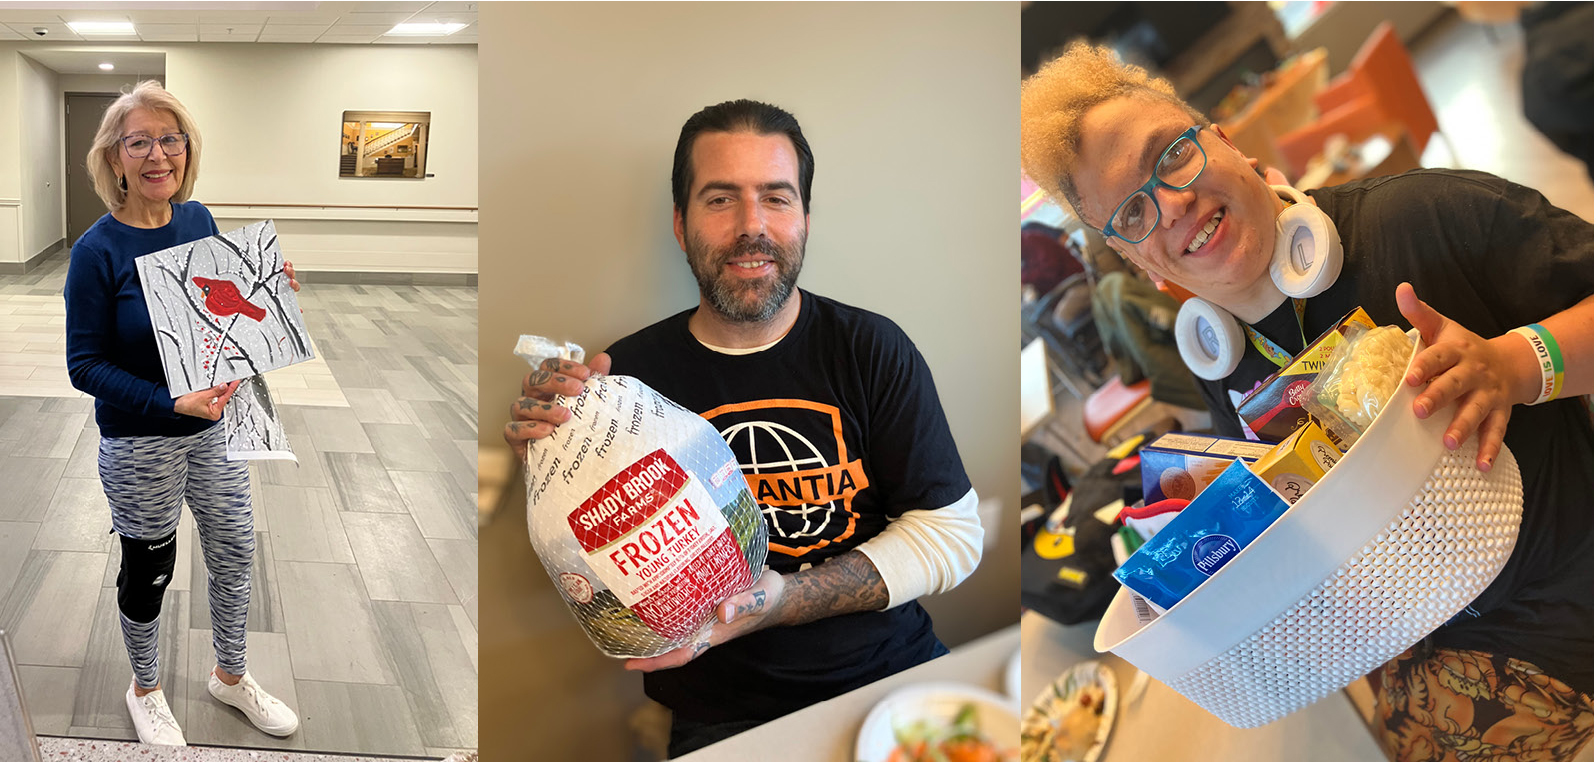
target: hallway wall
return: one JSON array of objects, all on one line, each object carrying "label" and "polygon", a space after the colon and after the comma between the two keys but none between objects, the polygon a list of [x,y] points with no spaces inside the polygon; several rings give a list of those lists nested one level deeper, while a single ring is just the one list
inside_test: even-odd
[{"label": "hallway wall", "polygon": [[[476,273],[476,211],[251,209],[224,204],[300,204],[476,207],[477,199],[478,129],[477,58],[475,45],[369,46],[265,44],[177,44],[167,46],[167,84],[201,124],[205,142],[197,197],[211,207],[220,227],[228,229],[269,217],[276,220],[285,253],[302,271]],[[338,177],[338,131],[344,110],[431,111],[432,118],[426,180]]]},{"label": "hallway wall", "polygon": [[21,126],[21,216],[22,224],[21,261],[31,260],[55,245],[65,237],[64,161],[64,99],[60,90],[57,73],[25,56],[19,56],[17,62]]},{"label": "hallway wall", "polygon": [[17,70],[21,56],[17,53],[15,44],[0,43],[0,268],[9,263],[21,261],[22,239],[22,224],[21,127],[23,118],[18,107],[19,97],[19,75]]},{"label": "hallway wall", "polygon": [[[208,200],[232,202],[475,206],[477,201],[477,59],[475,46],[220,44],[175,44],[167,47],[167,85],[199,120],[207,142],[201,181]],[[339,128],[344,110],[427,111],[433,112],[427,171],[437,176],[423,181],[382,178],[338,178]]]},{"label": "hallway wall", "polygon": [[[225,231],[265,218],[276,219],[285,255],[303,272],[475,274],[477,267],[476,225],[478,145],[477,55],[473,45],[150,44],[136,47],[166,54],[166,84],[195,116],[205,141],[195,198],[207,204]],[[62,93],[117,90],[138,78],[125,75],[60,75],[19,54],[38,42],[0,43],[0,267],[24,262],[64,236]],[[411,110],[432,112],[427,179],[339,178],[337,132],[344,110]],[[251,207],[262,204],[314,204],[333,208],[295,209]],[[383,206],[466,207],[454,210],[402,210]]]},{"label": "hallway wall", "polygon": [[95,93],[116,94],[128,89],[145,79],[152,79],[164,82],[164,75],[143,76],[134,74],[62,74],[57,76],[62,93]]}]

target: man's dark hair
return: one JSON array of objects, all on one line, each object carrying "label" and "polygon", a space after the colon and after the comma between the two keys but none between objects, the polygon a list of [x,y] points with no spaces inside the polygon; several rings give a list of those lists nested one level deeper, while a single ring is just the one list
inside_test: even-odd
[{"label": "man's dark hair", "polygon": [[809,212],[814,163],[812,152],[795,117],[779,107],[746,99],[739,99],[707,107],[690,117],[683,127],[675,150],[672,173],[672,190],[674,207],[685,214],[687,199],[692,182],[691,152],[698,135],[707,132],[749,132],[760,135],[783,134],[789,138],[798,157],[799,189],[804,212]]}]

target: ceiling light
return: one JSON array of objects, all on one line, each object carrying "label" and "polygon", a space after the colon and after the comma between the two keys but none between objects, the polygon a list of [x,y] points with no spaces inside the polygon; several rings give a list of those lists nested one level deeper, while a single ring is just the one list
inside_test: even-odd
[{"label": "ceiling light", "polygon": [[385,35],[406,36],[446,36],[454,33],[468,26],[464,23],[400,23],[388,31]]},{"label": "ceiling light", "polygon": [[88,36],[102,35],[107,36],[135,36],[136,32],[133,23],[126,21],[88,22],[83,21],[68,22],[67,26],[79,35]]},{"label": "ceiling light", "polygon": [[99,69],[106,71],[111,71],[115,68],[113,63],[107,62],[103,62],[98,65]]}]

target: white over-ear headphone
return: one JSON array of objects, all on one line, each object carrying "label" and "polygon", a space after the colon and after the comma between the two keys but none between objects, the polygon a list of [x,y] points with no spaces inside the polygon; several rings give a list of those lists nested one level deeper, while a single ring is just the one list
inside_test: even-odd
[{"label": "white over-ear headphone", "polygon": [[[1343,252],[1339,236],[1330,218],[1303,194],[1290,186],[1270,186],[1278,196],[1296,202],[1277,215],[1275,246],[1269,269],[1272,282],[1288,298],[1307,298],[1321,293],[1338,279],[1342,266]],[[1195,375],[1208,380],[1222,379],[1234,372],[1246,348],[1240,322],[1224,309],[1198,297],[1192,297],[1181,306],[1175,325],[1175,337],[1182,358]]]}]

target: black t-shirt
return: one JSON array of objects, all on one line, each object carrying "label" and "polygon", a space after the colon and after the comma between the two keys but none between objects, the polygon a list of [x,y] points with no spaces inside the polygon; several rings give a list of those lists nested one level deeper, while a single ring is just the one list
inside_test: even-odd
[{"label": "black t-shirt", "polygon": [[[909,510],[937,509],[954,503],[971,489],[926,364],[908,337],[887,318],[803,291],[799,316],[789,333],[774,347],[749,355],[727,355],[707,349],[689,333],[690,309],[622,339],[609,349],[615,374],[635,376],[672,400],[708,419],[731,445],[760,505],[770,532],[769,567],[787,575],[852,549],[881,532],[890,520]],[[645,675],[645,693],[674,711],[678,720],[713,722],[773,719],[926,661],[941,650],[927,613],[914,601],[885,611],[850,613],[797,626],[766,629],[712,648],[686,666]]]},{"label": "black t-shirt", "polygon": [[[1411,328],[1396,306],[1395,288],[1406,280],[1432,308],[1484,338],[1492,338],[1564,310],[1592,294],[1592,225],[1550,204],[1534,190],[1476,171],[1418,170],[1401,175],[1367,180],[1308,192],[1334,222],[1345,251],[1343,271],[1333,287],[1307,301],[1303,331],[1311,341],[1355,307],[1362,306],[1376,324]],[[1592,426],[1589,414],[1577,399],[1563,399],[1536,406],[1514,406],[1504,442],[1516,457],[1522,475],[1525,505],[1517,543],[1501,574],[1468,608],[1432,635],[1436,646],[1488,651],[1526,660],[1587,695],[1592,692]],[[1279,368],[1249,346],[1235,373],[1220,382],[1198,381],[1220,434],[1242,436],[1234,402]],[[1289,299],[1253,327],[1294,355],[1304,347]]]}]

